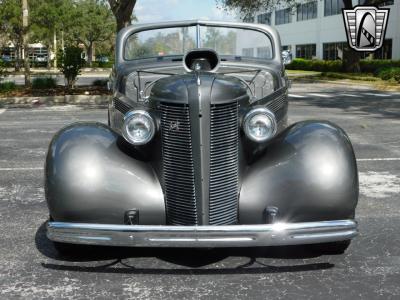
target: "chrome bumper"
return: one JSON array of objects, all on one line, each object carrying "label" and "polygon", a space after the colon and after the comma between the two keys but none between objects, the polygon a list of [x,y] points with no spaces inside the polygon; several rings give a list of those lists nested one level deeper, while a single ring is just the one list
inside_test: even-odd
[{"label": "chrome bumper", "polygon": [[47,236],[50,240],[67,243],[114,246],[149,247],[238,247],[271,246],[291,245],[321,243],[339,241],[351,239],[358,234],[357,223],[352,220],[339,220],[335,221],[306,222],[302,223],[281,223],[254,225],[205,226],[163,226],[141,225],[117,225],[82,223],[48,222],[47,227]]}]

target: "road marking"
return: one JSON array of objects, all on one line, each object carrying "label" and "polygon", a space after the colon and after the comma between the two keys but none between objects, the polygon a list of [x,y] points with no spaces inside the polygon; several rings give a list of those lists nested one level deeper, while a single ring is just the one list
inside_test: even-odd
[{"label": "road marking", "polygon": [[4,113],[6,110],[7,109],[0,109],[0,114]]},{"label": "road marking", "polygon": [[341,94],[340,95],[340,96],[353,97],[359,98],[361,96],[359,95],[349,94],[343,93]]},{"label": "road marking", "polygon": [[400,158],[365,158],[361,159],[358,159],[356,160],[361,162],[364,161],[400,161]]},{"label": "road marking", "polygon": [[296,98],[305,98],[306,96],[294,94],[290,94],[287,96],[291,97]]},{"label": "road marking", "polygon": [[23,167],[19,168],[0,168],[0,171],[23,171],[38,170],[42,170],[45,168],[41,167],[28,167],[24,168]]},{"label": "road marking", "polygon": [[372,96],[383,97],[388,97],[391,95],[386,94],[382,94],[372,93],[365,93],[363,94]]},{"label": "road marking", "polygon": [[319,97],[326,98],[330,98],[333,96],[331,95],[322,94],[316,93],[309,93],[309,95]]}]

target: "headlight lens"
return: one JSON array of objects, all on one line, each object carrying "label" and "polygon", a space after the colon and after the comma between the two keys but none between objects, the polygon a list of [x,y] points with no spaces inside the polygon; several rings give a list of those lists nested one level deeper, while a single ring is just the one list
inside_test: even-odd
[{"label": "headlight lens", "polygon": [[146,144],[151,141],[155,133],[155,124],[153,119],[149,113],[145,111],[139,110],[134,110],[136,111],[131,111],[126,114],[124,118],[124,124],[122,130],[123,135],[125,139],[129,142],[134,145],[142,145]]},{"label": "headlight lens", "polygon": [[247,137],[251,140],[257,142],[264,142],[268,140],[274,136],[277,130],[277,125],[275,117],[273,113],[269,110],[265,108],[256,108],[247,113],[244,119],[244,131]]}]

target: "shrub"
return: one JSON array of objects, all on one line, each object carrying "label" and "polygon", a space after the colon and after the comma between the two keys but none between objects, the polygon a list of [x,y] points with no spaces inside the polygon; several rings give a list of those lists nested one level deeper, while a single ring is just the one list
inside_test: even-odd
[{"label": "shrub", "polygon": [[37,77],[32,80],[32,88],[35,89],[43,89],[54,88],[57,86],[57,82],[56,78],[48,77]]},{"label": "shrub", "polygon": [[6,65],[6,64],[1,58],[0,61],[0,83],[2,79],[3,81],[3,78],[7,76]]},{"label": "shrub", "polygon": [[294,59],[291,64],[287,65],[286,67],[287,69],[296,70],[316,71],[325,72],[338,72],[340,71],[342,66],[342,62],[339,60],[332,61],[326,60],[328,61],[320,60],[314,60],[298,59]]},{"label": "shrub", "polygon": [[378,73],[377,76],[383,80],[389,80],[393,78],[394,79],[399,82],[400,76],[400,67],[387,67],[385,68],[381,68]]},{"label": "shrub", "polygon": [[16,89],[16,84],[13,82],[7,81],[9,82],[4,82],[0,83],[0,92],[8,92],[12,91]]},{"label": "shrub", "polygon": [[[298,70],[316,71],[325,72],[340,72],[342,69],[342,61],[340,60],[328,61],[330,60],[314,60],[298,59],[294,59],[291,64],[286,66],[287,69]],[[372,73],[376,75],[383,69],[395,67],[400,67],[400,60],[397,61],[393,60],[360,60],[360,68],[362,73]]]},{"label": "shrub", "polygon": [[98,79],[93,81],[93,86],[102,87],[107,87],[107,84],[108,80],[106,79]]},{"label": "shrub", "polygon": [[76,81],[77,76],[80,74],[81,70],[85,63],[84,59],[82,59],[82,51],[79,47],[67,47],[59,52],[58,57],[60,64],[60,70],[64,75],[66,81],[66,85],[70,88],[73,88]]}]

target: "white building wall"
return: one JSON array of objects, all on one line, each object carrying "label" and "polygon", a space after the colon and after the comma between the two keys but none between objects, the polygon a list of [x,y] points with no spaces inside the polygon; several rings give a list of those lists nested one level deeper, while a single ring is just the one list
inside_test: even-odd
[{"label": "white building wall", "polygon": [[[297,21],[297,14],[292,14],[292,22],[288,24],[275,25],[275,12],[272,13],[271,26],[277,29],[280,34],[282,46],[291,45],[293,55],[295,58],[296,52],[295,54],[296,45],[309,44],[316,44],[316,58],[323,59],[323,43],[340,42],[347,42],[346,34],[342,14],[324,17],[324,0],[318,0],[318,13],[316,19],[301,21]],[[390,10],[389,19],[385,39],[392,39],[392,59],[400,59],[400,0],[394,0],[394,5],[387,6]],[[359,1],[353,0],[353,4],[356,5]]]}]

